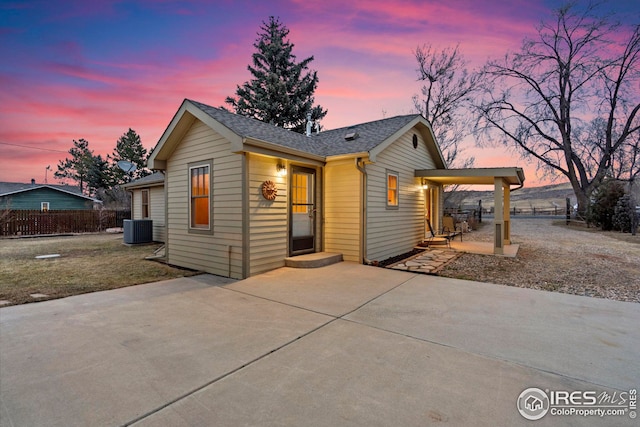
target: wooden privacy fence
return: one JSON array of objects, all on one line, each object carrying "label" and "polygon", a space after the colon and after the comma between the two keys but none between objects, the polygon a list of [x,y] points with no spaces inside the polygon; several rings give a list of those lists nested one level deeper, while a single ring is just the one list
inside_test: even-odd
[{"label": "wooden privacy fence", "polygon": [[16,210],[0,212],[0,236],[40,235],[45,234],[70,233],[99,232],[110,228],[123,226],[123,219],[130,219],[130,211],[98,210],[64,210],[43,212],[38,210]]}]

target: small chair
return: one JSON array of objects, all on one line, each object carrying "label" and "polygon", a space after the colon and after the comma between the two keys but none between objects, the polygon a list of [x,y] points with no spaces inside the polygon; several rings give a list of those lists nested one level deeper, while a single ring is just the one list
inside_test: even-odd
[{"label": "small chair", "polygon": [[443,231],[449,234],[451,239],[453,239],[460,234],[460,241],[462,241],[462,229],[455,226],[454,218],[451,216],[444,216],[442,221],[443,223]]},{"label": "small chair", "polygon": [[450,233],[445,232],[438,234],[435,233],[430,223],[429,219],[426,219],[427,229],[428,227],[429,234],[425,240],[418,245],[419,246],[428,247],[436,245],[445,245],[450,249],[450,241],[452,237]]}]

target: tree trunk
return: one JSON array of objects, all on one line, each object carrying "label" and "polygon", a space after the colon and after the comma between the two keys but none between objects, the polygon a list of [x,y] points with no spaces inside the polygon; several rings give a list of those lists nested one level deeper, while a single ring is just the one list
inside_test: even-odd
[{"label": "tree trunk", "polygon": [[572,183],[573,189],[577,199],[578,208],[577,210],[578,216],[582,218],[586,218],[587,211],[589,207],[589,198],[585,191],[576,183]]}]

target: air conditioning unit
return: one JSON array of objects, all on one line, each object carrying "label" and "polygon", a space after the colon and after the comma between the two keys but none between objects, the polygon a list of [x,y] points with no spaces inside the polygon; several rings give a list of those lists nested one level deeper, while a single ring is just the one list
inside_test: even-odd
[{"label": "air conditioning unit", "polygon": [[148,243],[153,241],[153,231],[152,220],[147,219],[135,220],[131,220],[125,219],[123,224],[124,232],[124,244],[135,244]]}]

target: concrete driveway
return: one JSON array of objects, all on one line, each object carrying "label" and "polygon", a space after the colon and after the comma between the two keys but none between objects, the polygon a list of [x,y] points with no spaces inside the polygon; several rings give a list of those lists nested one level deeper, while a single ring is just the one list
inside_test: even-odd
[{"label": "concrete driveway", "polygon": [[[238,282],[207,275],[172,280],[34,304],[0,308],[0,426],[418,426],[445,424],[458,426],[535,425],[638,425],[629,415],[629,389],[640,389],[640,304],[620,302],[427,276],[344,263],[318,269],[304,270],[285,268]],[[521,391],[533,387],[548,391],[608,393],[607,406],[626,409],[622,416],[555,416],[549,413],[536,422],[521,417],[516,405]]]}]

